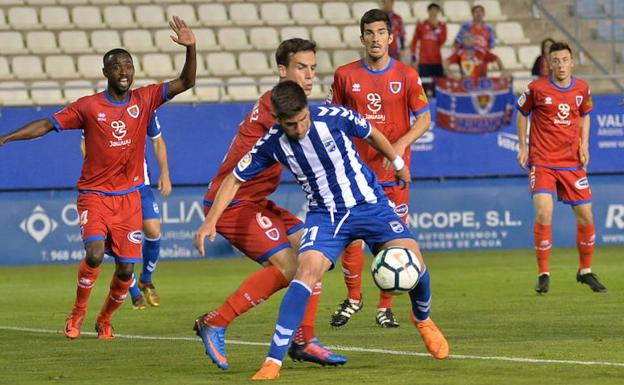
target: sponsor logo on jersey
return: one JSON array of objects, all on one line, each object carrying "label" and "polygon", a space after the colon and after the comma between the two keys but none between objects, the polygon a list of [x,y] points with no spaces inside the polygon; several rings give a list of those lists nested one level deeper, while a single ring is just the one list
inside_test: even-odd
[{"label": "sponsor logo on jersey", "polygon": [[128,233],[127,238],[133,243],[137,244],[141,244],[142,238],[142,233],[140,230],[136,230]]},{"label": "sponsor logo on jersey", "polygon": [[570,105],[569,105],[565,103],[560,103],[558,106],[557,118],[553,119],[555,124],[571,125],[571,120],[568,119],[570,112]]},{"label": "sponsor logo on jersey", "polygon": [[125,123],[121,120],[119,120],[111,122],[111,127],[113,130],[112,134],[116,139],[120,140],[124,138],[127,132]]},{"label": "sponsor logo on jersey", "polygon": [[333,139],[334,138],[328,137],[330,138],[326,138],[322,139],[323,144],[325,148],[328,152],[332,152],[332,151],[336,150],[336,145]]},{"label": "sponsor logo on jersey", "polygon": [[587,177],[585,177],[578,179],[574,184],[577,189],[582,190],[589,188],[589,183]]},{"label": "sponsor logo on jersey", "polygon": [[352,92],[360,92],[361,90],[361,85],[358,83],[353,83],[352,86]]},{"label": "sponsor logo on jersey", "polygon": [[552,104],[552,97],[546,97],[544,103],[546,104],[550,104],[548,105]]},{"label": "sponsor logo on jersey", "polygon": [[580,107],[583,101],[583,96],[581,95],[577,95],[576,98],[576,103],[577,107]]},{"label": "sponsor logo on jersey", "polygon": [[131,117],[136,119],[139,115],[140,111],[139,106],[135,104],[127,108],[127,111]]},{"label": "sponsor logo on jersey", "polygon": [[397,233],[401,233],[404,232],[405,229],[402,223],[398,221],[390,221],[389,224],[393,232]]},{"label": "sponsor logo on jersey", "polygon": [[400,217],[407,215],[409,210],[407,204],[403,204],[399,205],[394,208],[394,212]]},{"label": "sponsor logo on jersey", "polygon": [[97,121],[100,122],[105,122],[106,120],[106,114],[101,112],[97,114]]},{"label": "sponsor logo on jersey", "polygon": [[377,93],[369,93],[368,95],[367,93],[367,98],[368,102],[367,107],[371,112],[375,113],[379,112],[382,106],[381,103],[382,100],[380,95]]},{"label": "sponsor logo on jersey", "polygon": [[251,163],[252,161],[252,157],[251,153],[248,153],[244,156],[242,157],[238,163],[238,167],[237,165],[238,170],[242,171],[246,169]]},{"label": "sponsor logo on jersey", "polygon": [[390,91],[394,94],[398,94],[401,91],[402,87],[402,82],[389,82]]}]

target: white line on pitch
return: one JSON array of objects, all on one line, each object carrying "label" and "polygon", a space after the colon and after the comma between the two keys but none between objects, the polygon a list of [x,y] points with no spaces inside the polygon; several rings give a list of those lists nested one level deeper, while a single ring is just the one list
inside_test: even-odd
[{"label": "white line on pitch", "polygon": [[[478,356],[468,355],[452,354],[448,357],[453,359],[472,360],[497,361],[525,363],[539,363],[564,364],[594,366],[607,366],[624,367],[624,363],[620,362],[596,361],[560,360],[556,359],[538,359],[515,357],[493,356]],[[379,353],[389,355],[414,356],[431,357],[428,353],[411,352],[382,349],[352,347],[350,346],[337,346],[326,346],[334,350],[350,352]],[[150,336],[115,334],[117,338],[145,340],[188,341],[200,342],[197,337],[172,337]],[[0,325],[0,330],[6,330],[37,333],[56,334],[62,334],[62,330],[56,330],[6,326]],[[227,344],[255,346],[269,346],[269,343],[252,342],[248,341],[226,340]],[[81,332],[82,335],[96,336],[98,334],[93,332]]]}]

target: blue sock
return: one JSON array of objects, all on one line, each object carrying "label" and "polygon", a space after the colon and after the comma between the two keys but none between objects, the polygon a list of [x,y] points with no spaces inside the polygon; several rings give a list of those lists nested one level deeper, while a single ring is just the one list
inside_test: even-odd
[{"label": "blue sock", "polygon": [[131,297],[134,301],[134,299],[141,296],[142,295],[140,290],[139,290],[137,281],[133,272],[132,279],[132,283],[129,290]]},{"label": "blue sock", "polygon": [[429,316],[431,305],[431,300],[430,277],[428,269],[425,269],[421,276],[417,285],[413,290],[409,292],[412,305],[412,311],[417,321],[425,321]]},{"label": "blue sock", "polygon": [[159,257],[160,249],[160,236],[156,239],[144,238],[142,247],[143,261],[142,270],[140,278],[140,282],[152,282],[152,273],[155,271],[157,262]]},{"label": "blue sock", "polygon": [[267,357],[282,362],[295,332],[301,324],[311,292],[310,288],[302,282],[294,279],[289,286],[280,306],[276,327]]}]

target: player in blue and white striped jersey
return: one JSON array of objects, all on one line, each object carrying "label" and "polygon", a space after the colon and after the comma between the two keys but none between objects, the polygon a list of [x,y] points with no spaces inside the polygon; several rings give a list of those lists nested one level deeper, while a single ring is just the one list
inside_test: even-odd
[{"label": "player in blue and white striped jersey", "polygon": [[[274,114],[278,122],[237,165],[232,174],[223,181],[215,200],[196,236],[195,244],[201,255],[204,249],[204,238],[214,240],[216,236],[216,223],[242,183],[253,178],[263,170],[279,161],[292,172],[307,196],[309,208],[299,251],[299,262],[297,272],[282,301],[274,334],[267,358],[261,369],[252,379],[278,379],[281,364],[290,343],[303,317],[312,286],[321,280],[325,272],[332,268],[345,247],[355,239],[364,239],[373,252],[392,246],[408,248],[418,257],[421,266],[425,266],[415,238],[394,211],[372,171],[359,158],[350,137],[354,136],[364,139],[387,158],[396,170],[397,179],[409,184],[411,179],[404,162],[396,153],[388,140],[358,113],[343,107],[335,106],[308,107],[304,91],[296,82],[284,81],[273,88],[271,100]],[[430,353],[439,360],[448,356],[448,342],[429,317],[431,297],[429,272],[425,267],[418,284],[409,294],[412,302],[412,316]]]}]

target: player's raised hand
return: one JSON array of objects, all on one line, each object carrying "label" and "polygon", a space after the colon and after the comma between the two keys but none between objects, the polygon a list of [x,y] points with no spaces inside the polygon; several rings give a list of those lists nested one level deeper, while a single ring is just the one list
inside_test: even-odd
[{"label": "player's raised hand", "polygon": [[520,148],[517,156],[517,160],[520,166],[521,167],[525,169],[527,168],[528,154],[526,147],[524,148]]},{"label": "player's raised hand", "polygon": [[175,42],[181,45],[186,46],[190,46],[195,45],[195,38],[194,34],[191,29],[187,25],[183,19],[177,16],[173,16],[173,19],[168,22],[172,30],[175,32],[176,36],[170,35],[171,39]]},{"label": "player's raised hand", "polygon": [[409,169],[406,165],[399,170],[397,170],[395,174],[398,183],[403,182],[401,189],[403,189],[408,188],[408,187],[411,182],[411,177]]},{"label": "player's raised hand", "polygon": [[216,234],[217,234],[215,225],[208,222],[204,222],[198,230],[196,234],[194,243],[195,247],[198,251],[201,256],[205,256],[205,250],[204,243],[206,236],[212,243],[216,238]]}]

